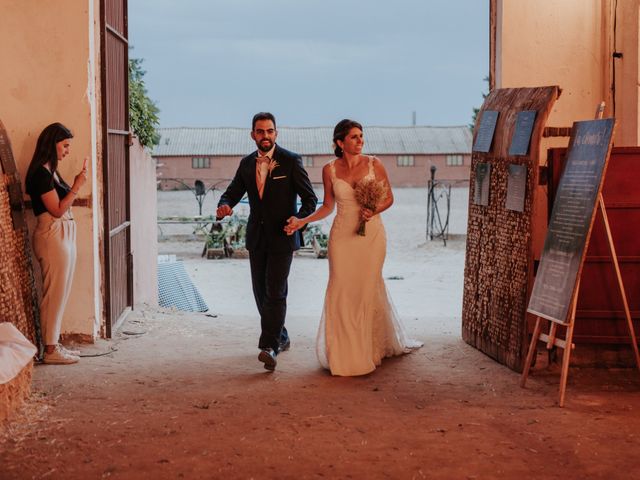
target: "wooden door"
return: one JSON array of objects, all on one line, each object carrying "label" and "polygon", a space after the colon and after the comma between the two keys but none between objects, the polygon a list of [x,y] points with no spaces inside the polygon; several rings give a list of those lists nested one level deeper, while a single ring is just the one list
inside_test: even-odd
[{"label": "wooden door", "polygon": [[102,51],[102,101],[104,200],[104,249],[106,324],[105,336],[109,339],[131,309],[133,303],[132,286],[131,228],[129,186],[130,182],[129,163],[129,146],[130,142],[128,96],[128,43],[127,0],[102,0],[101,5],[102,39],[101,45]]}]

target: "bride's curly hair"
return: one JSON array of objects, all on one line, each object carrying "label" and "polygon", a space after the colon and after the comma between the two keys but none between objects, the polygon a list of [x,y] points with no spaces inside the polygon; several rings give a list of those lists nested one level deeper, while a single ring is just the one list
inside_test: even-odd
[{"label": "bride's curly hair", "polygon": [[362,132],[363,128],[362,125],[356,121],[348,119],[343,119],[335,126],[333,136],[334,152],[337,158],[342,158],[344,151],[337,144],[337,140],[344,141],[349,132],[353,128],[359,128]]}]

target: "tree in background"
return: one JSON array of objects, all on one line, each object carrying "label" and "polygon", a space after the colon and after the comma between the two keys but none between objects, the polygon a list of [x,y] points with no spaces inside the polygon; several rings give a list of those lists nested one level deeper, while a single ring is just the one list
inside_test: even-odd
[{"label": "tree in background", "polygon": [[[473,108],[473,112],[472,121],[469,125],[469,127],[472,131],[474,129],[477,118],[477,116],[480,110],[480,108]],[[489,78],[487,75],[483,80],[489,84]],[[488,96],[488,92],[482,94],[483,100]]]},{"label": "tree in background", "polygon": [[152,100],[148,97],[147,92],[143,78],[146,72],[142,68],[143,59],[129,58],[129,101],[130,121],[131,127],[134,133],[138,138],[141,144],[146,147],[151,147],[158,144],[160,137],[157,131],[159,124],[159,109]]}]

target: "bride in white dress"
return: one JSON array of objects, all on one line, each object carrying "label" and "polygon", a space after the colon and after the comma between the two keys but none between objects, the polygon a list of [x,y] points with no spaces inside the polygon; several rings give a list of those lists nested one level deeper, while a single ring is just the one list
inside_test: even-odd
[{"label": "bride in white dress", "polygon": [[[334,139],[336,158],[323,167],[324,204],[310,216],[300,219],[291,216],[285,230],[290,234],[309,223],[329,216],[337,203],[337,212],[330,231],[328,248],[329,276],[323,312],[317,339],[317,352],[320,363],[334,375],[347,376],[363,375],[374,371],[383,358],[405,353],[422,346],[421,342],[409,339],[390,300],[381,274],[386,253],[386,233],[379,214],[393,205],[393,197],[384,166],[379,159],[361,154],[364,143],[362,126],[353,120],[341,120],[334,129]],[[361,207],[356,200],[355,191],[356,183],[367,177],[372,177],[386,185],[387,194],[374,211]],[[365,237],[356,233],[361,219],[367,220]]]}]

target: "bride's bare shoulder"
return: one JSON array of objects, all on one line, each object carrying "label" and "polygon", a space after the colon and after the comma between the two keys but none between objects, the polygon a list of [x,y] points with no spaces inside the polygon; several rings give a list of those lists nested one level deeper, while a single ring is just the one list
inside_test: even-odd
[{"label": "bride's bare shoulder", "polygon": [[381,159],[375,156],[372,156],[370,157],[373,167],[378,170],[383,170],[385,169],[384,164]]},{"label": "bride's bare shoulder", "polygon": [[326,171],[330,169],[337,159],[333,159],[333,160],[327,162],[323,167],[323,171]]},{"label": "bride's bare shoulder", "polygon": [[334,163],[336,159],[335,159],[328,162],[323,166],[322,170],[322,174],[323,178],[333,178],[335,175],[335,167]]}]

